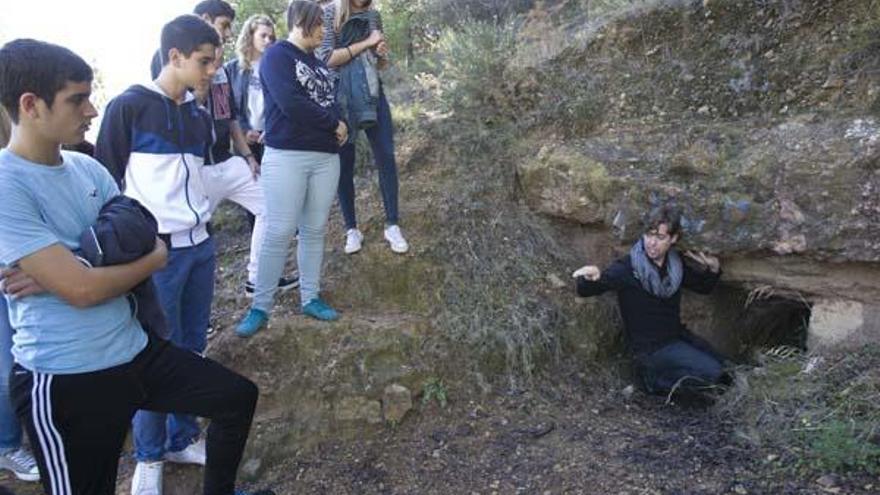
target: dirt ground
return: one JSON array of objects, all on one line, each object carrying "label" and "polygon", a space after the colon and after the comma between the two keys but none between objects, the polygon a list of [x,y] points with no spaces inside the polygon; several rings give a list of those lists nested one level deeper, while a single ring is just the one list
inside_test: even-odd
[{"label": "dirt ground", "polygon": [[[272,471],[269,477],[279,494],[727,494],[809,494],[828,493],[811,480],[798,480],[761,462],[768,455],[737,443],[734,428],[703,407],[664,404],[664,399],[636,394],[628,398],[620,391],[625,382],[572,370],[552,380],[544,378],[529,392],[517,394],[493,394],[473,400],[455,400],[456,391],[450,391],[451,401],[445,410],[432,403],[420,408],[399,427],[386,429],[376,435],[345,442],[328,442]],[[839,484],[836,493],[879,493],[880,482],[862,479]]]},{"label": "dirt ground", "polygon": [[[438,403],[418,404],[398,427],[384,426],[350,440],[328,440],[267,470],[257,485],[271,487],[280,495],[309,494],[680,494],[880,494],[880,481],[868,479],[844,480],[832,489],[823,488],[813,480],[799,479],[762,461],[769,455],[738,443],[734,428],[704,406],[665,404],[663,398],[622,394],[623,379],[601,373],[588,373],[574,366],[554,378],[541,378],[528,393],[476,395],[468,400],[466,390],[449,390],[449,402],[444,409]],[[199,467],[176,467],[166,470],[166,493],[198,493]],[[40,493],[33,484],[15,483],[4,473],[0,483],[20,495]],[[126,493],[132,465],[128,457],[122,458],[119,494]]]}]

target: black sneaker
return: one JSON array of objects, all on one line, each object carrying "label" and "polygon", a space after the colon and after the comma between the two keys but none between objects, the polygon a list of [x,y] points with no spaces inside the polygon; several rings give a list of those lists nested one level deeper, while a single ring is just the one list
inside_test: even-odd
[{"label": "black sneaker", "polygon": [[[278,287],[279,291],[284,292],[299,286],[299,280],[298,271],[293,271],[290,276],[282,277],[279,280]],[[248,281],[245,284],[245,295],[248,297],[253,297],[255,289],[254,284]]]}]

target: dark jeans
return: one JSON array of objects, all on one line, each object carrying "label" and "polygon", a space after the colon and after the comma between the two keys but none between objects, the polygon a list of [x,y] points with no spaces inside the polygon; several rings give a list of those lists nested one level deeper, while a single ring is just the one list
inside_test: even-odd
[{"label": "dark jeans", "polygon": [[722,376],[722,365],[719,357],[712,352],[684,340],[677,340],[649,354],[636,358],[637,367],[646,389],[650,393],[665,393],[670,391],[681,381],[678,387],[685,389],[716,384]]},{"label": "dark jeans", "polygon": [[12,398],[18,415],[28,432],[39,467],[44,491],[53,495],[114,495],[118,462],[130,421],[137,409],[169,413],[182,413],[211,418],[206,440],[207,462],[204,473],[204,495],[232,495],[237,471],[248,435],[258,395],[257,385],[212,360],[174,346],[168,342],[151,337],[146,347],[130,363],[95,372],[65,375],[33,373],[16,364],[11,379]]},{"label": "dark jeans", "polygon": [[[371,146],[379,176],[379,184],[386,215],[386,222],[389,226],[398,224],[398,201],[399,187],[397,169],[394,153],[393,126],[390,108],[384,93],[380,90],[380,97],[377,112],[377,125],[365,131]],[[351,143],[340,148],[340,175],[338,193],[339,202],[347,229],[356,228],[357,224],[355,209],[354,171],[355,161],[355,144]]]}]

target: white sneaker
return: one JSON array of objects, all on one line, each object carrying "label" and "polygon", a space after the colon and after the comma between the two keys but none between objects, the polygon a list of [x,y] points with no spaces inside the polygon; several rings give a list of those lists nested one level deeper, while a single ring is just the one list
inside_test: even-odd
[{"label": "white sneaker", "polygon": [[396,225],[392,225],[385,228],[384,235],[385,239],[389,242],[391,250],[396,253],[402,254],[407,252],[409,248],[408,243],[402,235],[400,228]]},{"label": "white sneaker", "polygon": [[157,462],[137,462],[132,481],[131,495],[162,495],[163,464],[162,460]]},{"label": "white sneaker", "polygon": [[344,251],[347,254],[352,254],[362,250],[363,235],[358,229],[354,228],[355,229],[348,229],[346,233],[346,241]]},{"label": "white sneaker", "polygon": [[10,471],[19,479],[25,481],[38,481],[40,476],[38,467],[36,461],[31,453],[23,447],[8,451],[0,456],[0,469],[5,469]]},{"label": "white sneaker", "polygon": [[204,439],[199,439],[180,451],[176,452],[167,452],[165,455],[165,461],[183,464],[195,464],[204,466],[206,463],[206,451]]}]

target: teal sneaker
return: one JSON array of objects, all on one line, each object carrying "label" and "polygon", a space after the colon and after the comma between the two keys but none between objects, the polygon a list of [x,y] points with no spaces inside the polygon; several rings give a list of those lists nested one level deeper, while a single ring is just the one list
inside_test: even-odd
[{"label": "teal sneaker", "polygon": [[338,312],[332,308],[319,298],[313,298],[302,308],[303,314],[307,315],[319,320],[326,321],[333,321],[339,318]]},{"label": "teal sneaker", "polygon": [[237,336],[244,338],[252,336],[268,323],[268,316],[266,312],[262,310],[254,308],[251,308],[245,317],[237,326],[235,331]]}]

